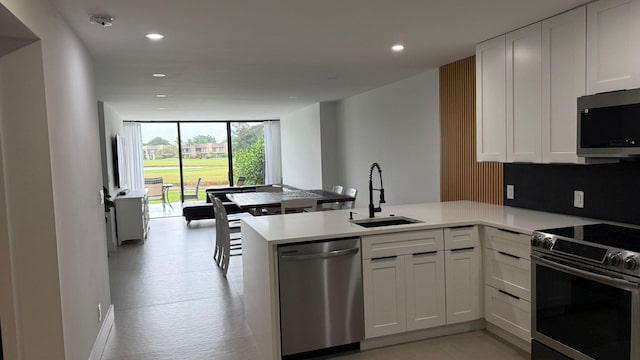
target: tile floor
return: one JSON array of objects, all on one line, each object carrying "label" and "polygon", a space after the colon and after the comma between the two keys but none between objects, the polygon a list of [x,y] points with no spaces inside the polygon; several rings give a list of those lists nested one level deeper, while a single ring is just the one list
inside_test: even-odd
[{"label": "tile floor", "polygon": [[[167,359],[187,360],[208,359],[238,360],[243,359],[261,359],[243,316],[243,297],[241,257],[232,258],[227,279],[223,277],[211,259],[215,230],[213,220],[194,221],[188,228],[181,217],[151,220],[151,229],[146,243],[126,242],[109,259],[112,299],[115,309],[115,322],[102,359],[162,360]],[[340,356],[340,360],[361,359],[443,359],[528,359],[527,354],[520,352],[484,331],[468,333]]]}]

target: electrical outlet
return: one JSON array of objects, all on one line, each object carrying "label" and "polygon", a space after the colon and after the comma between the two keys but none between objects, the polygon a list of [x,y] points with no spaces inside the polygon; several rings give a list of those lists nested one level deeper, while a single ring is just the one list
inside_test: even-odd
[{"label": "electrical outlet", "polygon": [[579,208],[584,208],[584,193],[583,191],[575,190],[574,193],[574,207]]},{"label": "electrical outlet", "polygon": [[514,185],[509,184],[508,186],[507,184],[507,199],[514,199]]},{"label": "electrical outlet", "polygon": [[97,306],[98,310],[98,319],[100,323],[102,320],[102,312],[101,305],[100,302]]}]

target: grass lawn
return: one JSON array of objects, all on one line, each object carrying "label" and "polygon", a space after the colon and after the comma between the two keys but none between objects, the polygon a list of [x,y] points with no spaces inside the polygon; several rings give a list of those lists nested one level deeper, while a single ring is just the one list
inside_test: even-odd
[{"label": "grass lawn", "polygon": [[[228,186],[228,158],[213,158],[211,159],[183,159],[183,174],[186,187],[186,192],[192,192],[198,177],[202,177],[199,194],[199,200],[203,202],[205,189],[209,187],[219,187]],[[162,177],[164,183],[169,183],[174,185],[168,192],[169,201],[173,204],[180,204],[180,183],[179,158],[168,158],[170,159],[144,160],[144,178],[158,177]],[[160,203],[160,200],[151,200],[150,203]]]}]

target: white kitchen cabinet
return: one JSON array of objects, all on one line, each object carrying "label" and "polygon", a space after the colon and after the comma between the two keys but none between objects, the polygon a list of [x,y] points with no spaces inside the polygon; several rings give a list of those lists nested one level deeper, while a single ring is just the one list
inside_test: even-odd
[{"label": "white kitchen cabinet", "polygon": [[527,342],[531,342],[531,303],[514,295],[502,290],[496,289],[490,286],[486,286],[485,291],[485,317],[486,321],[491,323],[514,335],[519,337]]},{"label": "white kitchen cabinet", "polygon": [[464,227],[448,228],[444,230],[445,242],[445,271],[447,324],[451,324],[475,320],[482,317],[482,298],[481,291],[482,287],[481,280],[482,266],[478,226],[466,226]]},{"label": "white kitchen cabinet", "polygon": [[382,258],[363,259],[363,280],[365,319],[365,337],[369,338],[403,332],[407,330],[406,321],[405,279],[404,256],[391,256]]},{"label": "white kitchen cabinet", "polygon": [[542,158],[541,149],[541,23],[536,23],[523,28],[506,34],[506,156],[506,162],[540,162]]},{"label": "white kitchen cabinet", "polygon": [[[586,87],[586,7],[581,7],[504,35],[504,59],[499,58],[498,52],[501,42],[495,38],[476,46],[476,89],[478,161],[526,162],[533,163],[584,163],[584,159],[576,156],[577,138],[576,111],[577,97],[584,95]],[[495,90],[500,86],[494,82],[504,81],[504,121],[500,126],[497,121],[488,122],[497,116],[486,116],[500,106],[498,98],[503,92]],[[501,143],[490,136],[504,136],[503,148],[491,148],[487,141],[494,145]],[[498,70],[504,64],[505,76]],[[501,150],[504,156],[496,156]]]},{"label": "white kitchen cabinet", "polygon": [[640,31],[640,0],[600,0],[587,5],[587,93],[592,94],[609,91],[636,88],[640,87],[640,43],[638,39]]},{"label": "white kitchen cabinet", "polygon": [[141,240],[145,242],[149,228],[149,215],[147,193],[147,189],[141,190],[131,190],[125,195],[120,195],[115,198],[115,203],[118,245],[121,245],[123,241],[132,240]]},{"label": "white kitchen cabinet", "polygon": [[584,163],[584,158],[576,156],[577,142],[577,98],[585,95],[586,87],[586,8],[583,6],[543,21],[542,28],[542,163]]},{"label": "white kitchen cabinet", "polygon": [[481,43],[476,46],[476,133],[477,161],[493,161],[506,162],[506,80],[505,35]]},{"label": "white kitchen cabinet", "polygon": [[447,309],[447,324],[451,324],[474,320],[482,317],[481,310],[481,279],[480,275],[481,271],[481,252],[479,247],[474,247],[445,251],[445,261]]},{"label": "white kitchen cabinet", "polygon": [[445,275],[445,268],[444,255],[442,251],[435,251],[426,253],[404,256],[406,273],[406,298],[407,330],[415,330],[438,326],[446,324]]},{"label": "white kitchen cabinet", "polygon": [[483,235],[484,247],[485,288],[484,315],[486,321],[528,342],[531,342],[531,292],[530,237],[527,235],[491,227],[484,227]]},{"label": "white kitchen cabinet", "polygon": [[446,321],[445,294],[445,276],[443,248],[444,244],[442,229],[435,229],[366,236],[362,236],[363,262],[363,285],[365,316],[365,337],[370,338],[443,325]]}]

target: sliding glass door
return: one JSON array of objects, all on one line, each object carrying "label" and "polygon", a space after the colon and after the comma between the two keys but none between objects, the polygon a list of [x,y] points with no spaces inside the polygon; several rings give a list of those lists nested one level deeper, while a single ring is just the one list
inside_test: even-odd
[{"label": "sliding glass door", "polygon": [[264,127],[262,122],[236,122],[231,124],[231,136],[233,169],[233,176],[236,182],[240,179],[244,179],[244,185],[260,185],[265,183]]},{"label": "sliding glass door", "polygon": [[182,156],[182,169],[184,189],[183,202],[205,201],[205,188],[225,187],[229,186],[229,162],[226,123],[197,123],[180,123],[181,152]]},{"label": "sliding glass door", "polygon": [[152,217],[175,216],[182,216],[182,204],[206,201],[206,189],[243,185],[260,185],[265,183],[265,143],[263,122],[258,121],[244,122],[187,122],[176,121],[172,122],[142,122],[141,126],[143,142],[145,187],[150,191],[150,213]]},{"label": "sliding glass door", "polygon": [[178,135],[178,128],[176,123],[141,123],[141,129],[143,146],[144,176],[145,186],[148,190],[150,217],[181,216],[180,195],[181,183],[179,151],[177,143]]}]

